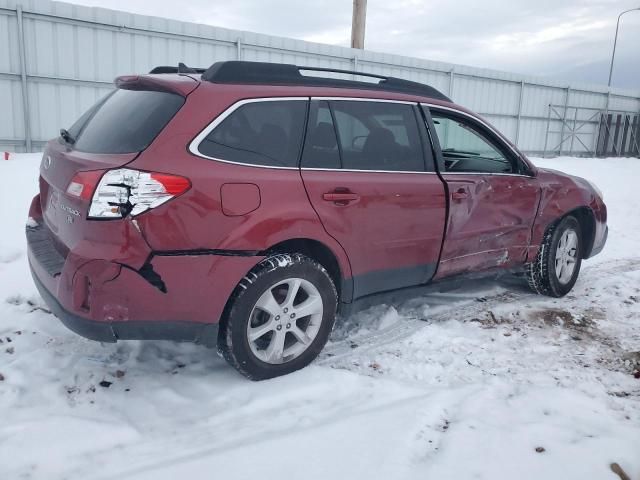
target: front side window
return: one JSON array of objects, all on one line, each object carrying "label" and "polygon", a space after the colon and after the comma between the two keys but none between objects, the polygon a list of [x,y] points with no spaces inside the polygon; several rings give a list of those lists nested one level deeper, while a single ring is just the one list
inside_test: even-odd
[{"label": "front side window", "polygon": [[415,112],[412,105],[387,102],[363,101],[331,101],[330,105],[333,112],[342,159],[342,169],[394,171],[424,171],[424,154]]},{"label": "front side window", "polygon": [[464,119],[432,110],[431,114],[444,159],[446,172],[459,173],[516,173],[511,160],[483,133],[474,125]]},{"label": "front side window", "polygon": [[297,166],[306,113],[307,101],[301,100],[275,100],[273,101],[258,101],[245,104],[236,109],[208,134],[198,146],[199,152],[206,156],[229,161],[253,165],[289,167]]}]

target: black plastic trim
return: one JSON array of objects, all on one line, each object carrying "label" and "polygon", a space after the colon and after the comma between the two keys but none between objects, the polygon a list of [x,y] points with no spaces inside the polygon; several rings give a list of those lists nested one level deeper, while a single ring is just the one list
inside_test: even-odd
[{"label": "black plastic trim", "polygon": [[498,281],[504,278],[514,277],[524,272],[522,267],[505,268],[496,267],[485,271],[460,273],[446,278],[426,282],[423,284],[404,287],[374,293],[354,299],[351,303],[341,302],[338,307],[339,314],[345,317],[376,305],[384,304],[396,307],[400,306],[408,300],[422,296],[454,290],[468,282],[477,281]]},{"label": "black plastic trim", "polygon": [[61,273],[65,263],[66,259],[55,247],[50,231],[43,222],[34,227],[26,227],[26,232],[27,242],[34,256],[46,271],[50,275],[55,277]]},{"label": "black plastic trim", "polygon": [[436,166],[436,161],[431,144],[428,131],[419,105],[413,105],[414,115],[416,120],[422,147],[422,154],[424,162],[424,171],[434,173],[437,171]]},{"label": "black plastic trim", "polygon": [[153,256],[200,256],[207,255],[230,256],[241,256],[246,257],[255,256],[259,256],[263,254],[263,252],[256,250],[238,250],[216,249],[187,249],[183,250],[160,250],[151,252]]},{"label": "black plastic trim", "polygon": [[[166,285],[159,274],[155,271],[153,266],[150,262],[146,262],[140,269],[135,271],[150,284],[159,290],[163,293],[167,293]],[[124,267],[126,265],[120,264]]]},{"label": "black plastic trim", "polygon": [[157,66],[152,69],[148,74],[201,74],[205,72],[207,68],[189,67],[182,62],[181,62],[176,66]]},{"label": "black plastic trim", "polygon": [[435,273],[437,265],[436,262],[414,266],[391,269],[378,270],[359,275],[353,277],[354,290],[353,295],[355,299],[367,296],[379,292],[390,291],[402,288],[408,288],[428,283],[432,278]]}]

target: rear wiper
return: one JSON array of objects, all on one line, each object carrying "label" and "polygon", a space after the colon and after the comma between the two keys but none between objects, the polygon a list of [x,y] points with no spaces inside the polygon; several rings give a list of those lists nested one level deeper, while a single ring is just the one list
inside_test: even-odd
[{"label": "rear wiper", "polygon": [[76,140],[75,139],[66,129],[62,128],[61,130],[60,128],[60,136],[69,144],[74,144]]}]

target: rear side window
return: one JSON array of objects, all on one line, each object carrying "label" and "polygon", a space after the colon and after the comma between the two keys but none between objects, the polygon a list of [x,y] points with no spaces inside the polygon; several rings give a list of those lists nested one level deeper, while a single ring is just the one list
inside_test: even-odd
[{"label": "rear side window", "polygon": [[415,111],[412,105],[386,102],[362,101],[331,101],[330,105],[334,116],[342,158],[342,169],[394,171],[424,171],[424,154]]},{"label": "rear side window", "polygon": [[147,148],[164,127],[184,104],[184,98],[179,95],[166,92],[130,90],[118,89],[80,118],[72,128],[71,134],[77,133],[74,148],[80,151],[92,153],[132,153],[141,151]]},{"label": "rear side window", "polygon": [[241,106],[235,110],[208,134],[198,146],[199,152],[206,156],[229,161],[253,165],[289,167],[297,167],[306,114],[307,100],[274,100],[252,102]]}]

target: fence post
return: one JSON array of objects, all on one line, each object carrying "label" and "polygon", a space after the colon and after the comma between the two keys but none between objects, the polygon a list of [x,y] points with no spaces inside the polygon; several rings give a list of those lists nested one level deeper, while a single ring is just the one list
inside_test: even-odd
[{"label": "fence post", "polygon": [[21,88],[22,94],[23,114],[24,122],[25,142],[26,152],[32,152],[32,144],[30,118],[29,96],[27,82],[27,76],[26,67],[27,69],[23,20],[23,14],[22,5],[18,4],[16,7],[18,34],[18,43],[20,63]]},{"label": "fence post", "polygon": [[239,36],[236,40],[237,59],[238,60],[242,60],[242,41],[240,37]]},{"label": "fence post", "polygon": [[559,156],[562,156],[562,149],[564,141],[564,131],[567,118],[567,111],[569,102],[570,92],[570,85],[566,89],[566,94],[565,99],[563,116],[560,134]]},{"label": "fence post", "polygon": [[523,97],[525,85],[525,81],[520,81],[520,92],[518,105],[517,118],[516,130],[515,139],[515,144],[517,148],[519,145],[519,139],[520,129],[522,110]]},{"label": "fence post", "polygon": [[634,122],[635,129],[633,130],[634,134],[633,136],[634,142],[632,147],[631,154],[633,156],[635,150],[635,154],[640,158],[640,111],[639,111]]},{"label": "fence post", "polygon": [[604,113],[605,121],[605,125],[606,133],[605,138],[604,153],[606,157],[609,145],[610,133],[609,111],[610,105],[610,100],[611,90],[612,89],[608,88],[606,97],[605,114]]},{"label": "fence post", "polygon": [[603,116],[601,111],[597,111],[598,121],[598,125],[593,128],[595,128],[594,135],[593,156],[596,158],[601,136],[601,128]]},{"label": "fence post", "polygon": [[543,158],[546,158],[546,156],[548,145],[549,130],[550,126],[551,114],[551,104],[549,104],[548,108],[547,125],[545,139],[543,155]]},{"label": "fence post", "polygon": [[453,99],[453,92],[455,76],[454,68],[452,68],[449,72],[449,89],[448,94],[451,99]]},{"label": "fence post", "polygon": [[573,125],[573,129],[571,133],[571,140],[569,153],[571,157],[573,152],[574,142],[575,139],[577,134],[576,133],[576,129],[578,114],[578,109],[576,106],[574,113]]},{"label": "fence post", "polygon": [[[635,130],[635,136],[634,134],[635,144],[635,148],[636,154],[640,159],[640,109],[636,117],[636,124],[637,126]],[[634,150],[632,146],[631,155],[632,157],[633,155]]]}]

